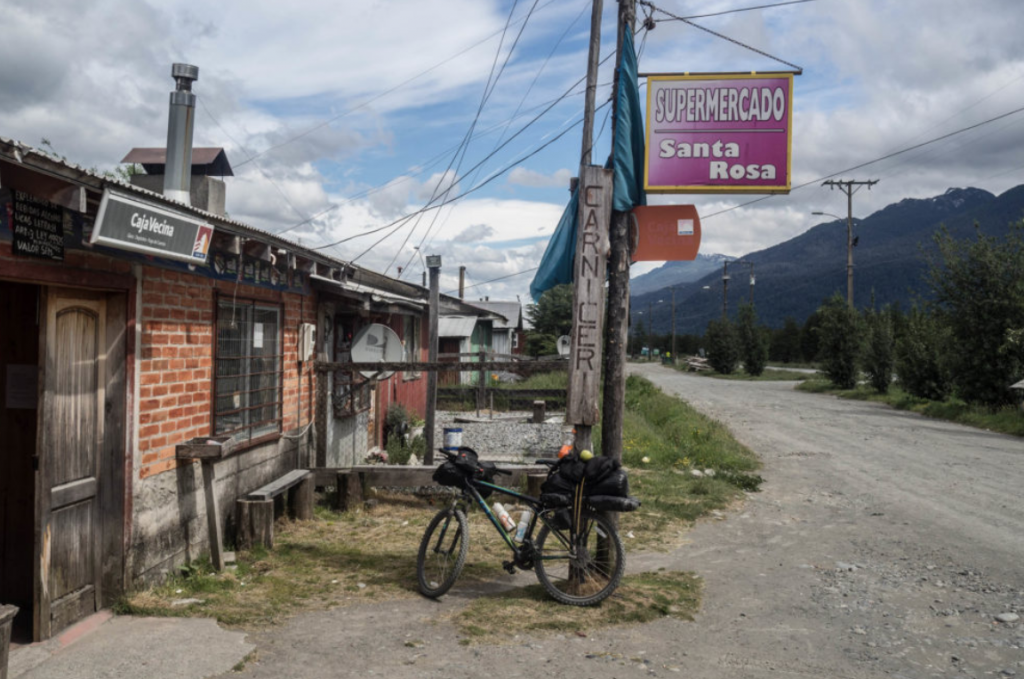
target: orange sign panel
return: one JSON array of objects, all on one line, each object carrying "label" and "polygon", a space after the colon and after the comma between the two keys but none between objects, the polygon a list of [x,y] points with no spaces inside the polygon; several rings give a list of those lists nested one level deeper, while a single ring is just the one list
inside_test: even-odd
[{"label": "orange sign panel", "polygon": [[630,240],[632,261],[691,261],[696,259],[701,239],[700,221],[695,205],[667,205],[663,206],[638,206],[632,211]]}]

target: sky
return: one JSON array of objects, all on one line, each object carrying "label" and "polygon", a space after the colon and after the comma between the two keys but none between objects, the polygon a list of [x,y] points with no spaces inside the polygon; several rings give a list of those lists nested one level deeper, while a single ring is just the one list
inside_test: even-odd
[{"label": "sky", "polygon": [[[347,261],[419,283],[427,254],[443,256],[442,292],[455,291],[459,265],[467,267],[467,299],[529,299],[529,282],[569,197],[569,179],[577,174],[582,147],[582,89],[590,27],[590,0],[368,0],[361,2],[298,1],[287,7],[262,0],[203,2],[188,0],[0,0],[6,27],[0,47],[0,136],[47,147],[79,165],[112,170],[131,148],[165,145],[172,62],[198,65],[195,146],[224,146],[236,176],[227,179],[227,210],[232,217]],[[664,195],[650,198],[653,204],[695,203],[702,220],[702,253],[740,256],[788,240],[824,220],[811,211],[846,215],[846,195],[819,185],[828,176],[1024,107],[1024,53],[1019,48],[1020,0],[818,0],[730,13],[780,0],[661,0],[638,9],[657,23],[636,36],[640,73],[790,70],[787,65],[669,17],[707,15],[692,22],[803,68],[794,85],[792,185],[805,187],[737,209],[756,196]],[[1024,182],[1024,111],[835,178],[881,181],[854,196],[854,215],[861,218],[897,200],[935,196],[952,187],[974,186],[997,194]],[[593,163],[603,163],[609,153],[609,105],[613,59],[606,60],[599,75]],[[617,2],[604,0],[601,58],[614,52]],[[634,277],[661,264],[656,262],[633,265]]]}]

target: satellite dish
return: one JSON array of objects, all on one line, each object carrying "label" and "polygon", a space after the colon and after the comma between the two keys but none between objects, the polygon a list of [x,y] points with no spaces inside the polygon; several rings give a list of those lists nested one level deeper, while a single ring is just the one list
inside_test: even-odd
[{"label": "satellite dish", "polygon": [[[371,324],[358,331],[353,339],[351,353],[352,361],[360,363],[385,362],[403,362],[405,354],[405,350],[400,338],[390,327],[380,324]],[[362,371],[362,375],[367,378],[386,379],[392,375],[393,371],[380,372],[374,371]]]},{"label": "satellite dish", "polygon": [[571,349],[571,338],[567,335],[563,335],[558,338],[557,343],[557,351],[560,356],[568,356]]}]

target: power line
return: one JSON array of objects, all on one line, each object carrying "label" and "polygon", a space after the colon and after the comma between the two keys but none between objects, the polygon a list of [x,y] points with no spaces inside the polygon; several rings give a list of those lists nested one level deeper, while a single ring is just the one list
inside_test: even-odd
[{"label": "power line", "polygon": [[[929,140],[857,165],[852,167],[817,178],[793,187],[790,192],[795,191],[828,179],[860,169],[932,144],[1022,112],[1024,107],[1021,107],[992,118]],[[771,194],[727,208],[703,217],[704,220],[742,208],[777,196],[779,194]]]},{"label": "power line", "polygon": [[756,10],[774,8],[789,5],[799,4],[817,1],[815,0],[789,0],[789,1],[755,6],[728,10],[713,13],[697,15],[691,15],[684,18],[691,19],[706,18]]},{"label": "power line", "polygon": [[[546,108],[507,140],[497,149],[488,155],[475,166],[467,171],[467,175],[495,155],[497,151],[506,146],[569,95],[585,78],[585,76],[578,80],[561,96],[555,100]],[[433,199],[419,211],[412,213],[375,229],[340,240],[314,249],[323,249],[360,237],[373,234],[395,225],[400,221],[428,209],[435,209],[440,206],[430,207],[435,199]],[[561,137],[570,129],[582,121],[578,121],[571,126],[518,162],[529,158]],[[497,174],[487,179],[486,183],[492,181],[495,177],[508,171],[513,166],[508,166]],[[603,61],[607,61],[615,52],[611,52]],[[481,187],[477,187],[460,195],[465,195]],[[453,201],[445,201],[443,205]],[[606,102],[602,107],[610,103]],[[457,196],[455,200],[462,196]]]},{"label": "power line", "polygon": [[772,55],[760,49],[747,44],[718,32],[695,23],[688,18],[679,16],[660,8],[656,6],[648,0],[638,0],[638,4],[648,6],[652,9],[707,33],[726,41],[734,44],[795,69],[798,75],[803,72],[802,67]]},{"label": "power line", "polygon": [[[461,153],[457,150],[453,158],[453,162],[457,159],[454,175],[458,177],[461,166],[465,159],[476,126],[486,104],[492,95],[520,40],[540,0],[535,0],[527,14],[500,68],[495,75],[494,70],[505,39],[504,33],[499,43],[484,92],[473,120],[464,138]],[[419,226],[420,218],[408,233],[392,259],[383,272],[385,276],[400,254],[402,249]],[[441,211],[434,213],[432,221],[420,243],[421,246],[436,224]],[[506,24],[506,32],[511,22],[518,0],[514,0]],[[456,185],[453,180],[445,190],[444,195],[448,195]],[[437,188],[441,186],[440,179]]]},{"label": "power line", "polygon": [[[534,267],[532,268],[485,281],[469,286],[462,288],[465,290],[485,285],[535,271],[540,267]],[[443,293],[447,295],[457,294],[459,290],[456,290]]]},{"label": "power line", "polygon": [[428,205],[415,212],[400,218],[389,223],[366,232],[347,237],[333,243],[310,249],[319,250],[334,246],[354,239],[382,231],[412,217],[419,213],[438,209],[479,190],[520,163],[535,155],[558,140],[582,122],[582,118],[544,144],[525,156],[518,159],[501,170],[497,171],[479,184],[452,198],[445,200],[437,205]]},{"label": "power line", "polygon": [[[550,60],[561,45],[565,38],[580,19],[585,13],[590,3],[586,1],[581,10],[565,29],[554,44],[521,98],[515,110],[512,115],[506,122],[499,137],[496,141],[492,152],[497,150],[498,146],[504,138],[512,122],[518,115],[529,95],[545,70]],[[418,246],[410,256],[403,268],[403,272],[398,275],[399,280],[409,270],[409,266],[412,262],[415,255],[416,249],[423,249],[425,241],[428,246],[433,240],[426,241],[434,227],[433,223],[425,235],[421,240]],[[391,263],[394,263],[408,239],[408,236],[406,240],[399,248],[396,252],[395,257]],[[445,218],[445,225],[451,217],[452,210],[448,214]],[[470,181],[476,181],[479,171],[479,169]],[[440,213],[440,210],[435,216],[435,222]],[[387,266],[390,268],[391,264]]]},{"label": "power line", "polygon": [[[236,169],[257,158],[281,147],[294,142],[356,111],[366,107],[378,100],[404,87],[410,83],[484,44],[505,31],[507,27],[501,31],[497,31],[459,52],[441,61],[379,94],[320,123],[296,135],[255,154],[252,158],[236,165]],[[539,8],[542,10],[557,0],[549,0]]]}]

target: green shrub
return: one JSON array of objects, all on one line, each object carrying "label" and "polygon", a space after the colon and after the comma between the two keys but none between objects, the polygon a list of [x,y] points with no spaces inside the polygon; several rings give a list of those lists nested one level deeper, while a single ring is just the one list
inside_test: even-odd
[{"label": "green shrub", "polygon": [[735,327],[728,319],[722,319],[709,321],[706,337],[708,348],[708,360],[714,370],[723,374],[730,374],[734,372],[740,357],[740,343]]},{"label": "green shrub", "polygon": [[843,389],[851,389],[856,386],[864,341],[863,323],[858,313],[849,307],[845,299],[837,293],[819,308],[820,324],[818,328],[819,352],[822,362],[822,371],[834,386]]},{"label": "green shrub", "polygon": [[767,329],[758,326],[756,314],[753,305],[745,304],[740,307],[739,314],[738,333],[744,370],[747,374],[756,377],[763,373],[768,359],[769,342]]},{"label": "green shrub", "polygon": [[895,360],[895,342],[892,315],[887,307],[880,312],[870,309],[865,315],[865,320],[868,331],[868,344],[864,359],[864,369],[873,388],[879,393],[887,393],[892,383]]},{"label": "green shrub", "polygon": [[944,354],[950,342],[950,333],[937,316],[914,307],[908,316],[905,331],[896,344],[896,372],[900,384],[911,395],[920,398],[938,401],[946,399],[952,391],[952,381]]}]

